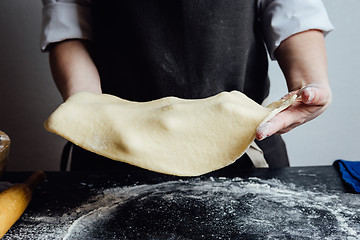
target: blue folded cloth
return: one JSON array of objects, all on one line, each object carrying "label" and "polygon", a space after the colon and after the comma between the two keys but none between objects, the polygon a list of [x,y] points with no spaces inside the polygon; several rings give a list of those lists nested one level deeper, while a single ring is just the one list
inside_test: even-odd
[{"label": "blue folded cloth", "polygon": [[342,179],[346,182],[345,183],[355,192],[360,194],[360,161],[348,161],[339,159],[334,162],[333,165],[341,174]]}]

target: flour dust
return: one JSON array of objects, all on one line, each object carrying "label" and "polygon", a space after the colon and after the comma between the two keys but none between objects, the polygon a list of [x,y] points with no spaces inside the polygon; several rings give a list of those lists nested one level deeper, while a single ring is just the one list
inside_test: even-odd
[{"label": "flour dust", "polygon": [[142,185],[104,189],[83,204],[61,216],[24,216],[17,232],[12,232],[12,239],[152,239],[285,239],[344,239],[351,240],[360,239],[360,199],[358,195],[335,192],[315,192],[300,188],[292,184],[286,184],[278,180],[262,180],[257,178],[243,179],[212,179],[206,180],[199,180],[175,181],[149,185]]}]

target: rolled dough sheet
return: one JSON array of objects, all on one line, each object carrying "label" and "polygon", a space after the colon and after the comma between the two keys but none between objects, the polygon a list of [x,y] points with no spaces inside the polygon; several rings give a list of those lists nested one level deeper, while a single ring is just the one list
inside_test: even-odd
[{"label": "rolled dough sheet", "polygon": [[180,176],[196,176],[216,170],[231,164],[245,152],[255,137],[256,128],[261,124],[291,104],[295,98],[275,102],[266,108],[258,104],[240,92],[234,91],[230,92],[224,92],[208,98],[192,100],[169,97],[147,102],[132,102],[107,94],[94,94],[83,92],[73,95],[54,112],[45,123],[45,128],[49,131],[55,133],[88,150],[111,159],[124,162],[153,171]]}]

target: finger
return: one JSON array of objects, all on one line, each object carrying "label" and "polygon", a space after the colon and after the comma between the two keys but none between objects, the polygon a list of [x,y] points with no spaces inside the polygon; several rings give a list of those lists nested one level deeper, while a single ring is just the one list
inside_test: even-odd
[{"label": "finger", "polygon": [[258,128],[256,132],[256,137],[258,140],[262,140],[269,136],[282,131],[283,129],[287,129],[290,126],[294,126],[294,127],[302,124],[303,115],[301,112],[294,114],[290,107],[289,109],[285,110],[277,115],[269,121]]},{"label": "finger", "polygon": [[300,100],[304,103],[308,105],[317,105],[315,106],[325,105],[329,103],[330,94],[328,89],[321,88],[318,85],[312,84],[305,87],[299,91],[298,95],[300,96]]},{"label": "finger", "polygon": [[301,125],[300,123],[295,123],[293,124],[292,124],[287,127],[283,129],[281,129],[275,133],[273,134],[283,134],[288,132]]}]

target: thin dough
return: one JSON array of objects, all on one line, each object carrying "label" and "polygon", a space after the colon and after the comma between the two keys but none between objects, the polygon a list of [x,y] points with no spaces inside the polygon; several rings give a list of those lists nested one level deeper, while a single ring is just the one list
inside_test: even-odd
[{"label": "thin dough", "polygon": [[182,176],[195,176],[207,173],[224,167],[232,163],[244,153],[254,139],[256,129],[260,124],[291,104],[292,99],[276,102],[266,109],[238,91],[221,93],[205,99],[190,100],[173,97],[168,97],[148,102],[132,102],[111,95],[103,94],[99,95],[83,92],[73,95],[54,112],[45,123],[45,128],[49,131],[55,133],[88,150],[112,159],[129,163],[153,171]]}]

